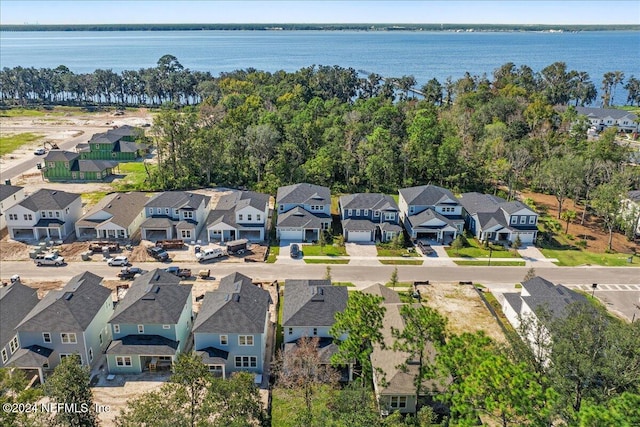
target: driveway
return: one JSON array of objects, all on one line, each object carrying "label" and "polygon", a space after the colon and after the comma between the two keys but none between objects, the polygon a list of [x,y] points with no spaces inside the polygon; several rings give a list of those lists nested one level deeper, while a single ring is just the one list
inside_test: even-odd
[{"label": "driveway", "polygon": [[345,243],[345,248],[348,255],[353,259],[354,257],[361,258],[373,258],[377,259],[377,251],[375,243],[349,243]]},{"label": "driveway", "polygon": [[533,245],[526,245],[518,249],[519,254],[526,263],[527,267],[528,266],[534,263],[543,262],[547,265],[551,267],[556,266],[552,262],[557,260],[553,259],[548,259],[544,256],[540,250]]},{"label": "driveway", "polygon": [[[303,258],[301,257],[297,259],[292,259],[290,255],[290,248],[291,244],[295,243],[291,241],[280,241],[279,254],[277,258],[276,263],[281,264],[297,264],[301,263],[304,264]],[[299,245],[301,243],[297,243]]]}]

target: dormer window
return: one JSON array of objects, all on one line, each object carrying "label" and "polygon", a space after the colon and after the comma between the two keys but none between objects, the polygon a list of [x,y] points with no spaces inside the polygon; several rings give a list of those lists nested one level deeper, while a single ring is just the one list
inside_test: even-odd
[{"label": "dormer window", "polygon": [[355,214],[356,216],[360,216],[361,212],[361,211],[360,209],[356,209]]},{"label": "dormer window", "polygon": [[414,212],[414,207],[412,206],[409,207],[409,212],[412,213]]},{"label": "dormer window", "polygon": [[374,211],[373,214],[374,217],[377,218],[380,216],[380,211]]},{"label": "dormer window", "polygon": [[350,216],[354,215],[353,214],[353,210],[352,209],[348,209],[347,211],[347,215]]},{"label": "dormer window", "polygon": [[368,209],[364,209],[363,215],[366,216],[370,215],[369,214],[369,210]]}]

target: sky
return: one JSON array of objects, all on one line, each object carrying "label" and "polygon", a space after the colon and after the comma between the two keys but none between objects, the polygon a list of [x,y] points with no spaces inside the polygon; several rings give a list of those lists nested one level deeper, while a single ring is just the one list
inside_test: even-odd
[{"label": "sky", "polygon": [[309,0],[287,1],[255,0],[222,1],[202,0],[197,1],[119,0],[72,0],[62,1],[0,0],[0,24],[99,24],[128,23],[406,23],[517,24],[640,24],[640,0],[556,0],[552,1],[540,0],[464,1],[460,0],[438,1],[425,0],[405,1],[321,1]]}]

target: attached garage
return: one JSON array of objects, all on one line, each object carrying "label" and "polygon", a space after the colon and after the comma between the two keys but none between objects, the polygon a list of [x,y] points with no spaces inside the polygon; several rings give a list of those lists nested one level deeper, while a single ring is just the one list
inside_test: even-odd
[{"label": "attached garage", "polygon": [[512,240],[515,241],[518,235],[520,238],[520,240],[522,244],[531,244],[535,242],[536,233],[534,232],[521,232],[517,233],[513,233],[512,236]]},{"label": "attached garage", "polygon": [[371,231],[354,231],[350,230],[348,231],[347,240],[349,242],[368,242],[372,241],[371,235]]},{"label": "attached garage", "polygon": [[435,232],[417,232],[416,235],[417,239],[423,239],[434,240],[438,240],[438,233],[437,231]]},{"label": "attached garage", "polygon": [[280,240],[291,241],[302,241],[303,239],[303,230],[301,229],[278,229],[278,233],[279,237]]}]

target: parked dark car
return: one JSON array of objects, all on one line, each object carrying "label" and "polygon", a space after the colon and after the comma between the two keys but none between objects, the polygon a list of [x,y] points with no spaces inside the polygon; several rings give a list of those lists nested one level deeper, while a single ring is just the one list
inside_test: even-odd
[{"label": "parked dark car", "polygon": [[421,251],[425,256],[429,256],[434,255],[436,254],[435,250],[427,243],[422,241],[418,241],[417,244]]},{"label": "parked dark car", "polygon": [[122,280],[129,280],[134,279],[136,275],[141,274],[139,275],[146,273],[147,271],[140,269],[142,268],[134,267],[126,267],[120,270],[122,271],[116,275]]},{"label": "parked dark car", "polygon": [[169,260],[169,254],[163,248],[157,247],[151,247],[147,248],[147,253],[154,258],[159,261],[165,261]]},{"label": "parked dark car", "polygon": [[290,254],[291,258],[299,258],[301,254],[301,252],[299,246],[296,244],[292,244],[290,248]]},{"label": "parked dark car", "polygon": [[171,266],[169,267],[164,269],[167,273],[173,274],[181,278],[187,278],[191,277],[191,270],[189,269],[184,269],[177,266]]}]

